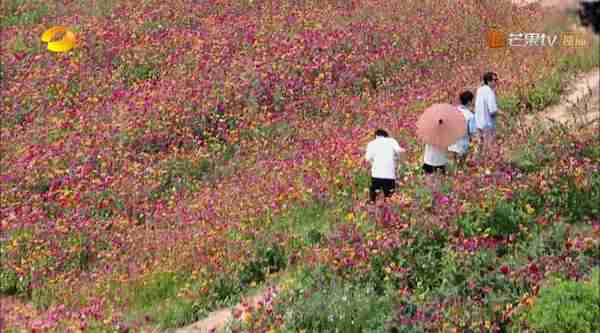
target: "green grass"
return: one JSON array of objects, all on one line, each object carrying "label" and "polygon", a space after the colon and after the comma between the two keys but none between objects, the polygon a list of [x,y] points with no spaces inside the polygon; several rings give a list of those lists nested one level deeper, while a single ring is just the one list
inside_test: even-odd
[{"label": "green grass", "polygon": [[541,111],[551,105],[557,104],[560,100],[560,96],[564,89],[565,81],[563,78],[563,74],[559,72],[554,72],[553,74],[543,80],[539,81],[528,95],[528,101],[531,105],[534,111]]},{"label": "green grass", "polygon": [[137,283],[132,286],[133,291],[132,303],[134,308],[144,310],[151,309],[165,299],[175,297],[178,291],[184,284],[187,280],[187,278],[181,274],[172,272],[164,272],[162,273],[158,273],[147,280],[145,279]]},{"label": "green grass", "polygon": [[293,207],[281,215],[275,218],[270,222],[270,226],[268,232],[273,232],[289,234],[297,237],[292,245],[293,248],[302,248],[308,245],[320,243],[324,241],[327,234],[330,230],[333,211],[331,204],[316,201],[303,206]]},{"label": "green grass", "polygon": [[[302,268],[287,276],[282,282],[287,288],[278,297],[288,300],[283,304],[276,305],[273,313],[283,318],[283,331],[330,332],[385,332],[384,326],[387,319],[392,310],[392,298],[385,295],[377,295],[372,285],[356,283],[342,280],[326,268],[322,267],[315,269]],[[255,331],[255,327],[251,327],[239,321],[234,321],[229,325],[231,329],[240,329],[246,331]]]},{"label": "green grass", "polygon": [[528,311],[521,317],[521,321],[525,323],[531,328],[540,333],[576,333],[591,333],[600,331],[600,321],[598,316],[600,313],[600,279],[600,268],[593,271],[591,281],[586,282],[564,281],[560,280],[554,281],[554,285],[542,289],[532,309]]},{"label": "green grass", "polygon": [[[40,1],[10,0],[2,1],[2,13],[4,17],[0,23],[0,28],[6,28],[14,26],[28,26],[40,23],[41,19],[49,14],[49,8],[44,2]],[[26,4],[26,8],[21,8]]]}]

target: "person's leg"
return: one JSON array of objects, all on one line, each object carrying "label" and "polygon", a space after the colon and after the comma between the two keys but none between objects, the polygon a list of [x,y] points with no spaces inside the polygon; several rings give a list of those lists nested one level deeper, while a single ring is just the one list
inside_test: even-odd
[{"label": "person's leg", "polygon": [[498,159],[500,152],[499,146],[498,146],[496,141],[497,137],[497,133],[495,128],[492,128],[490,131],[489,147],[489,148],[492,153],[492,160]]},{"label": "person's leg", "polygon": [[385,198],[389,197],[394,194],[395,188],[395,179],[385,179],[383,188],[384,196]]},{"label": "person's leg", "polygon": [[464,167],[467,163],[467,154],[466,152],[462,154],[461,153],[460,159],[460,163],[461,167]]},{"label": "person's leg", "polygon": [[491,159],[492,150],[492,144],[491,146],[492,139],[491,130],[488,128],[482,130],[481,141],[482,141],[480,147],[482,148],[480,154],[480,164],[481,162],[486,169]]},{"label": "person's leg", "polygon": [[431,193],[432,202],[431,203],[431,209],[435,209],[435,198],[439,190],[440,184],[440,175],[443,171],[445,174],[445,166],[439,167],[441,166],[427,166],[423,166],[426,173],[426,183]]},{"label": "person's leg", "polygon": [[377,193],[376,192],[376,180],[375,178],[371,178],[371,185],[369,189],[369,201],[370,203],[374,203],[376,198]]},{"label": "person's leg", "polygon": [[490,158],[490,160],[492,160],[496,157],[497,153],[495,142],[495,129],[491,128],[487,130],[486,144],[486,148],[487,154]]},{"label": "person's leg", "polygon": [[375,203],[379,193],[382,189],[383,187],[382,180],[378,178],[372,178],[372,184],[370,190],[370,201],[371,203]]},{"label": "person's leg", "polygon": [[455,152],[453,154],[453,159],[457,168],[462,168],[462,167],[464,163],[464,157],[463,159],[464,154],[459,153]]},{"label": "person's leg", "polygon": [[485,129],[479,129],[478,133],[476,137],[477,145],[477,151],[475,155],[475,157],[476,163],[480,163],[484,160],[485,150]]},{"label": "person's leg", "polygon": [[446,173],[446,169],[445,166],[439,166],[434,168],[433,176],[433,189],[434,193],[438,193],[441,183],[441,176]]},{"label": "person's leg", "polygon": [[450,158],[455,165],[458,165],[458,153],[454,152],[450,152]]},{"label": "person's leg", "polygon": [[423,164],[422,169],[424,173],[425,177],[425,183],[427,187],[431,189],[432,187],[432,179],[433,167],[427,164]]}]

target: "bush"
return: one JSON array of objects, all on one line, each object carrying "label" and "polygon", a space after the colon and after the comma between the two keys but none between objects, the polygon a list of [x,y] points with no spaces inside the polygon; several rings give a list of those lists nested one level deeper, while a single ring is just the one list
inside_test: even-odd
[{"label": "bush", "polygon": [[443,278],[439,273],[442,268],[444,252],[448,241],[448,235],[446,230],[440,228],[436,228],[427,232],[419,230],[415,230],[411,231],[409,237],[414,240],[412,244],[406,248],[408,252],[403,254],[411,271],[408,283],[411,288],[417,288],[423,290],[429,290],[434,289],[442,283]]},{"label": "bush", "polygon": [[151,191],[150,196],[153,201],[171,194],[174,190],[176,191],[185,188],[194,191],[198,189],[201,181],[203,181],[213,170],[213,162],[205,158],[193,161],[186,159],[176,158],[165,163],[164,168],[165,172],[160,177],[160,182],[158,186]]},{"label": "bush", "polygon": [[260,246],[257,252],[257,257],[253,260],[249,261],[243,268],[240,273],[240,283],[244,286],[253,283],[258,283],[263,282],[269,273],[277,272],[285,268],[287,264],[287,257],[283,248],[277,244],[272,244],[274,245]]},{"label": "bush", "polygon": [[483,220],[482,227],[488,232],[490,236],[497,238],[504,238],[509,236],[518,232],[520,225],[525,224],[527,220],[523,213],[514,204],[502,201],[495,208],[488,217]]},{"label": "bush", "polygon": [[562,93],[561,78],[559,74],[556,73],[551,76],[545,80],[539,83],[528,96],[528,101],[534,110],[542,110],[546,107],[558,103],[560,100],[560,94]]},{"label": "bush", "polygon": [[538,298],[533,307],[522,316],[521,320],[538,333],[555,333],[566,332],[573,333],[600,332],[600,287],[600,269],[595,269],[592,274],[592,279],[588,283],[569,281],[558,281],[552,286],[541,290]]},{"label": "bush", "polygon": [[161,302],[171,297],[174,297],[186,281],[186,280],[182,274],[171,272],[160,272],[133,284],[132,289],[132,301],[136,308],[141,309],[149,309],[155,306]]},{"label": "bush", "polygon": [[564,177],[552,188],[547,198],[548,204],[559,209],[562,215],[568,223],[576,223],[582,221],[585,217],[594,218],[600,216],[600,209],[598,205],[600,201],[600,175],[596,174],[592,174],[588,180],[588,186],[578,186],[575,180],[571,177]]},{"label": "bush", "polygon": [[[7,28],[13,26],[28,25],[34,25],[40,22],[49,12],[49,7],[44,2],[38,1],[33,1],[17,0],[10,0],[5,3],[4,1],[2,7],[7,11],[3,13],[3,18],[0,27]],[[26,10],[19,10],[20,7],[27,7]]]},{"label": "bush", "polygon": [[134,83],[154,79],[158,79],[159,75],[158,67],[154,64],[150,63],[143,63],[132,66],[126,66],[122,71],[122,75],[124,82],[131,86]]},{"label": "bush", "polygon": [[372,285],[345,283],[339,280],[333,279],[326,281],[312,275],[307,279],[303,280],[290,294],[291,304],[285,304],[277,310],[283,312],[285,331],[332,332],[385,332],[384,324],[390,313],[392,305],[390,299],[386,296],[377,296]]}]

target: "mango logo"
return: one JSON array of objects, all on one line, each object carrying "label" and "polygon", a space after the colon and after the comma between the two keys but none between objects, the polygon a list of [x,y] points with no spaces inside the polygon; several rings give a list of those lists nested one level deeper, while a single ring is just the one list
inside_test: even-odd
[{"label": "mango logo", "polygon": [[486,36],[488,47],[493,48],[502,48],[506,46],[507,44],[507,38],[506,33],[496,29],[491,29],[487,31]]},{"label": "mango logo", "polygon": [[[75,34],[70,30],[65,27],[61,26],[56,26],[47,30],[43,33],[41,37],[41,42],[48,43],[47,50],[54,52],[67,52],[75,46],[76,42]],[[52,41],[53,37],[63,32],[62,38],[56,41]]]}]

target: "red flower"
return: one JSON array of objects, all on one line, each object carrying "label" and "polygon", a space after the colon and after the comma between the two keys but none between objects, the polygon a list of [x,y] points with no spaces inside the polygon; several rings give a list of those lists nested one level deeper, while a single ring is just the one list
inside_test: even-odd
[{"label": "red flower", "polygon": [[504,265],[500,268],[501,273],[505,275],[508,275],[510,271],[510,268],[508,266]]},{"label": "red flower", "polygon": [[532,263],[529,268],[530,273],[535,274],[537,274],[539,271],[538,267],[536,267],[538,266]]}]

